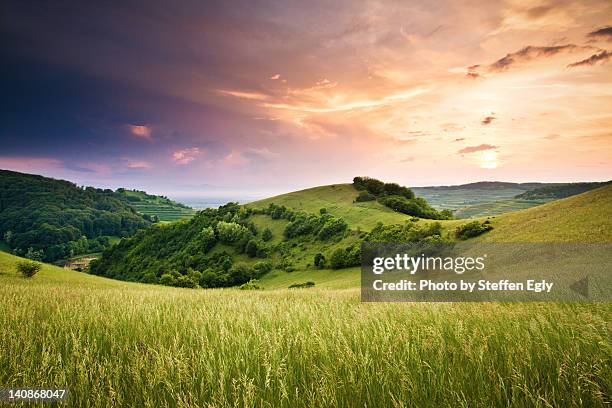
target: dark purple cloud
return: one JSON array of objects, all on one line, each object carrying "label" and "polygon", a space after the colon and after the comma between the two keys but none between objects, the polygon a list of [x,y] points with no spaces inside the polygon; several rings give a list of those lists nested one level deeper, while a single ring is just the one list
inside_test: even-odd
[{"label": "dark purple cloud", "polygon": [[612,41],[612,26],[607,26],[591,32],[587,34],[587,37],[592,40],[597,40]]},{"label": "dark purple cloud", "polygon": [[592,66],[600,63],[603,64],[607,62],[612,56],[612,51],[604,50],[599,53],[594,54],[588,58],[568,65],[569,68],[584,66]]},{"label": "dark purple cloud", "polygon": [[488,65],[484,65],[478,64],[467,67],[467,71],[466,76],[473,79],[478,78],[483,73],[496,73],[503,72],[515,67],[529,62],[535,60],[549,58],[560,54],[593,49],[591,46],[584,46],[572,44],[565,44],[554,46],[527,46],[515,52],[510,53],[494,62]]}]

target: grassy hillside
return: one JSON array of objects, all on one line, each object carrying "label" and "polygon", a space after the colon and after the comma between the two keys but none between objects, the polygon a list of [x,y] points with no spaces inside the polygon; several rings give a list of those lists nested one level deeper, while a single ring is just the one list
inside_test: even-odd
[{"label": "grassy hillside", "polygon": [[188,218],[194,215],[195,210],[185,205],[171,200],[166,197],[147,194],[146,192],[134,190],[118,189],[117,193],[124,197],[130,205],[134,207],[139,213],[146,214],[152,217],[156,217],[160,221],[165,222]]},{"label": "grassy hillside", "polygon": [[479,238],[483,241],[516,242],[612,242],[612,184],[604,187],[578,195],[548,203],[540,206],[517,212],[501,215],[493,220],[494,230]]},{"label": "grassy hillside", "polygon": [[[475,240],[483,242],[612,242],[612,185],[585,193],[529,209],[501,215],[490,219],[495,228]],[[346,288],[358,286],[360,281],[360,268],[352,268],[339,271],[329,270],[310,270],[295,272],[274,271],[260,280],[265,288],[285,288],[292,284],[314,281],[317,286],[325,287]],[[465,221],[439,221],[446,231],[451,231]]]},{"label": "grassy hillside", "polygon": [[0,252],[0,330],[0,384],[19,388],[27,384],[67,386],[71,406],[107,407],[112,406],[168,407],[173,406],[264,406],[289,407],[336,406],[408,406],[433,407],[480,406],[575,406],[604,407],[608,402],[612,384],[609,324],[612,312],[608,304],[500,304],[403,304],[397,303],[361,304],[357,289],[343,290],[306,289],[265,291],[242,291],[234,289],[192,290],[115,281],[47,266],[31,280],[20,277],[13,271],[17,258]]},{"label": "grassy hillside", "polygon": [[379,221],[386,224],[401,223],[412,217],[394,211],[375,201],[357,203],[353,202],[359,193],[351,184],[337,184],[312,188],[289,193],[254,202],[246,206],[260,209],[267,208],[270,203],[317,214],[321,208],[325,208],[328,212],[334,216],[343,218],[352,228],[360,228],[364,230],[371,230]]},{"label": "grassy hillside", "polygon": [[[256,208],[265,208],[271,203],[310,212],[318,212],[320,208],[326,208],[333,216],[343,217],[352,228],[371,229],[380,221],[386,224],[400,223],[410,219],[411,217],[394,211],[376,201],[360,202],[354,202],[359,192],[350,184],[337,184],[312,188],[289,193],[254,202],[247,205]],[[455,217],[460,219],[469,218],[476,218],[489,215],[498,215],[504,213],[533,207],[549,201],[552,199],[532,200],[515,199],[515,196],[527,190],[521,184],[505,183],[494,187],[479,184],[472,185],[443,187],[422,187],[412,188],[416,195],[425,198],[435,209],[450,209],[455,211]]]}]

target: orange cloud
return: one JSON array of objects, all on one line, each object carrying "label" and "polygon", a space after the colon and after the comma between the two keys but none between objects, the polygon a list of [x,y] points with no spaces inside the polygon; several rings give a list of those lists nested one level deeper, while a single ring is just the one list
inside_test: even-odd
[{"label": "orange cloud", "polygon": [[151,128],[147,126],[143,125],[128,125],[128,128],[131,134],[136,137],[145,139],[150,140],[151,138]]}]

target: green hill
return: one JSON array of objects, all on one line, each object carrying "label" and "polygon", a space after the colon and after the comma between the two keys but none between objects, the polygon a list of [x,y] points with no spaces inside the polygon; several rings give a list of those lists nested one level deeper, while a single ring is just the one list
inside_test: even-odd
[{"label": "green hill", "polygon": [[[566,242],[587,243],[612,242],[612,186],[607,186],[602,188],[528,209],[489,218],[493,226],[493,230],[475,239],[481,242]],[[318,271],[304,271],[288,273],[280,270],[271,272],[260,280],[265,288],[282,288],[290,285],[307,281],[314,281],[318,287],[357,287],[360,281],[360,268],[350,268],[339,271],[330,270]],[[445,231],[451,231],[466,221],[450,220],[452,221],[440,221]]]},{"label": "green hill", "polygon": [[15,253],[37,259],[52,261],[84,253],[98,252],[109,246],[111,236],[130,236],[140,229],[150,225],[151,221],[140,214],[112,190],[104,190],[91,187],[81,188],[71,182],[5,170],[0,170],[0,236],[11,248]]},{"label": "green hill", "polygon": [[289,208],[314,213],[318,213],[321,208],[325,208],[332,215],[343,219],[353,228],[360,228],[364,230],[370,230],[379,222],[386,224],[401,223],[410,219],[410,216],[396,212],[376,201],[354,202],[359,192],[350,184],[336,184],[306,189],[272,197],[247,204],[247,207],[262,209],[267,208],[270,204],[283,205]]},{"label": "green hill", "polygon": [[115,191],[119,196],[124,197],[126,201],[140,213],[148,215],[154,220],[158,220],[163,222],[174,221],[190,217],[195,214],[195,210],[183,204],[171,200],[166,197],[147,194],[146,192],[137,190],[129,190],[121,188]]},{"label": "green hill", "polygon": [[607,182],[577,183],[556,184],[552,185],[543,186],[533,189],[521,194],[517,195],[518,199],[534,200],[543,199],[552,199],[565,198],[598,188],[612,183],[609,181]]}]

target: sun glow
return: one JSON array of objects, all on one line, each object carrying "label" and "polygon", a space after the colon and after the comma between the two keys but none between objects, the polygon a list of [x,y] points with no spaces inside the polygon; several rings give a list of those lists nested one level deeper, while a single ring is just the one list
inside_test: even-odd
[{"label": "sun glow", "polygon": [[480,158],[480,166],[481,168],[490,169],[494,169],[498,167],[499,166],[498,153],[492,150],[482,151]]}]

